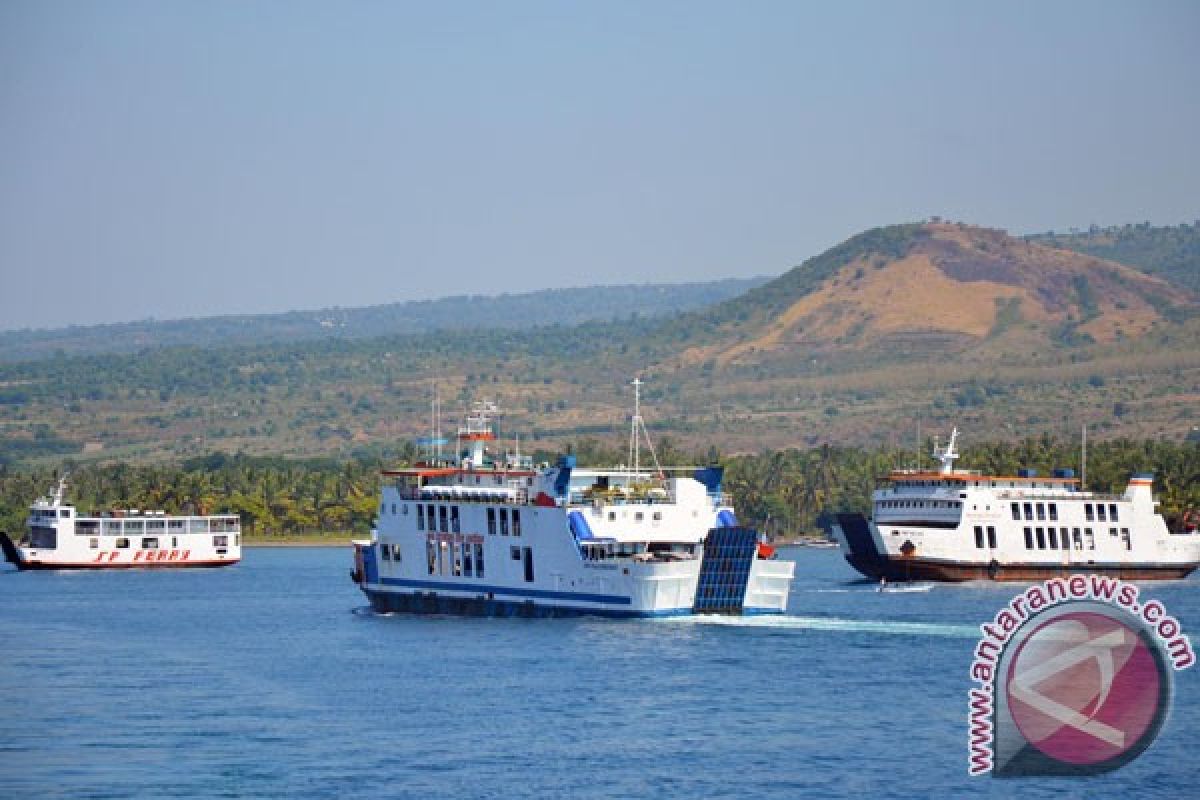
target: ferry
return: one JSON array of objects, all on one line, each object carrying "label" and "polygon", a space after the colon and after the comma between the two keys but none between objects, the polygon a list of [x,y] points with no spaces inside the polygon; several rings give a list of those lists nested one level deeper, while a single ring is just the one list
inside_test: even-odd
[{"label": "ferry", "polygon": [[67,482],[64,476],[49,495],[37,499],[30,508],[24,537],[15,544],[6,533],[0,533],[0,543],[6,559],[21,570],[220,567],[238,563],[241,558],[241,522],[237,515],[175,516],[161,511],[117,510],[94,514],[81,514],[65,500]]},{"label": "ferry", "polygon": [[834,532],[851,566],[874,580],[966,581],[970,580],[1029,581],[1073,573],[1104,573],[1137,580],[1186,578],[1200,563],[1200,535],[1194,525],[1185,524],[1181,531],[1170,531],[1152,495],[1153,474],[1136,472],[1121,495],[1086,491],[1072,469],[1056,469],[1050,477],[1039,476],[1035,470],[1019,470],[1017,476],[996,476],[955,468],[957,427],[944,450],[934,449],[937,470],[892,470],[886,485],[874,491],[872,515],[838,514]]},{"label": "ferry", "polygon": [[662,468],[654,457],[654,468],[641,468],[639,429],[644,435],[636,381],[629,464],[612,468],[585,468],[571,455],[560,456],[555,464],[536,465],[517,451],[502,455],[489,450],[496,440],[491,421],[497,406],[487,402],[476,404],[457,433],[455,457],[384,472],[378,518],[370,540],[355,541],[353,578],[375,611],[516,616],[570,616],[649,617],[700,614],[780,614],[785,611],[795,564],[778,558],[753,529],[739,525],[728,496],[722,492],[722,466]]}]

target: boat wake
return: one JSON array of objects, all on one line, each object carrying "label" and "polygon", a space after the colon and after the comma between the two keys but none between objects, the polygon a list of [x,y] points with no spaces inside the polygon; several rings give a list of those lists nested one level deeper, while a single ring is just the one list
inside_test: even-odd
[{"label": "boat wake", "polygon": [[752,628],[859,632],[901,635],[934,636],[957,638],[978,638],[980,634],[977,626],[878,620],[859,620],[829,617],[783,616],[753,616],[749,617],[710,615],[699,615],[694,617],[683,617],[677,619],[702,624]]},{"label": "boat wake", "polygon": [[883,593],[899,593],[928,592],[932,590],[935,584],[931,582],[926,582],[922,583],[889,584],[885,586],[880,586],[876,587],[876,591]]}]

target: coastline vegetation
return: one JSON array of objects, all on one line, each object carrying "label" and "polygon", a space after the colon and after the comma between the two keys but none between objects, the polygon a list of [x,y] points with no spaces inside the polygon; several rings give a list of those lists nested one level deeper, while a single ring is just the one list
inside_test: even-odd
[{"label": "coastline vegetation", "polygon": [[[343,460],[266,458],[218,453],[172,465],[91,464],[70,468],[68,499],[82,510],[123,509],[159,509],[172,513],[239,513],[246,544],[337,544],[368,535],[376,512],[381,470],[410,464],[420,458],[416,446],[408,445],[398,451]],[[720,463],[726,465],[725,491],[731,495],[741,520],[777,539],[790,539],[827,528],[834,512],[867,509],[873,488],[891,469],[917,466],[917,456],[912,449],[820,446],[725,456],[714,446],[703,452],[681,451],[666,437],[656,443],[660,463]],[[1087,489],[1121,493],[1133,472],[1153,470],[1162,512],[1173,529],[1187,509],[1200,509],[1200,437],[1183,441],[1117,439],[1092,443],[1087,456]],[[980,442],[966,445],[957,466],[996,475],[1012,475],[1020,468],[1037,468],[1043,475],[1060,466],[1081,471],[1079,444],[1046,434],[1016,442]],[[21,532],[28,504],[51,489],[61,471],[49,467],[0,465],[0,531]],[[616,464],[625,461],[625,452],[617,443],[583,438],[569,448],[586,464]],[[931,468],[932,439],[924,441],[920,463]],[[552,461],[553,452],[535,452],[535,461]]]}]

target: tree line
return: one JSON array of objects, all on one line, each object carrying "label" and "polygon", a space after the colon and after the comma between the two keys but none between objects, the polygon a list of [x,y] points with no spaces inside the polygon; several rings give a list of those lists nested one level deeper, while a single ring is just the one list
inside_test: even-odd
[{"label": "tree line", "polygon": [[[91,465],[70,470],[68,499],[82,510],[125,509],[160,509],[172,513],[238,513],[247,534],[263,537],[317,532],[367,534],[376,513],[381,470],[414,464],[421,456],[414,444],[395,452],[339,461],[331,459],[299,460],[216,454],[169,466]],[[742,522],[782,538],[821,531],[839,510],[867,511],[872,491],[891,469],[916,466],[917,458],[912,450],[823,446],[810,449],[787,449],[725,457],[714,447],[703,453],[683,453],[665,438],[655,444],[660,463],[723,463],[726,467],[725,491],[731,495]],[[1132,472],[1155,471],[1155,494],[1169,525],[1176,527],[1187,509],[1200,509],[1200,441],[1176,442],[1121,439],[1094,443],[1087,455],[1087,489],[1121,492]],[[1081,470],[1078,444],[1045,434],[1014,443],[977,443],[967,447],[957,465],[995,475],[1014,475],[1019,468],[1035,468],[1043,475],[1060,466]],[[21,532],[29,503],[52,488],[59,476],[58,469],[0,466],[0,530]],[[585,438],[571,448],[583,464],[618,464],[627,460],[623,449]],[[930,468],[932,441],[925,442],[923,465]],[[535,460],[551,460],[551,453],[535,453]]]}]

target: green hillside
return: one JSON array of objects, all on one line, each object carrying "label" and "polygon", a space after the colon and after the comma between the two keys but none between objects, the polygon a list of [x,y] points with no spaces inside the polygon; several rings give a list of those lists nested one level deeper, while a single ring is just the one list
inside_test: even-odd
[{"label": "green hillside", "polygon": [[1190,225],[1156,227],[1146,223],[1100,228],[1094,225],[1087,232],[1072,232],[1064,234],[1051,232],[1026,236],[1028,240],[1058,248],[1071,250],[1133,266],[1194,292],[1200,292],[1200,220]]}]

